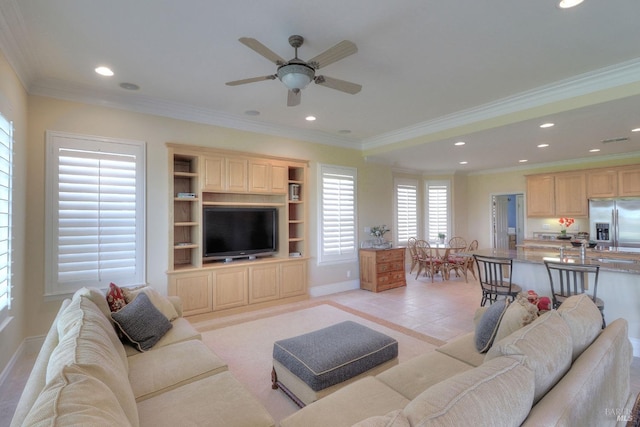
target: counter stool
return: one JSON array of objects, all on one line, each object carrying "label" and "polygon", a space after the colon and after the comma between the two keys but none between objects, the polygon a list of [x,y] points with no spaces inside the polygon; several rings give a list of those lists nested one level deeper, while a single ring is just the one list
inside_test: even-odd
[{"label": "counter stool", "polygon": [[547,269],[549,277],[552,295],[553,308],[558,308],[568,297],[578,294],[586,293],[589,283],[593,282],[593,291],[590,296],[601,312],[603,320],[603,329],[607,326],[604,317],[604,301],[596,297],[600,265],[566,263],[562,262],[545,261],[545,265]]},{"label": "counter stool", "polygon": [[485,305],[488,300],[491,304],[495,302],[499,296],[510,297],[513,302],[518,294],[523,291],[519,285],[512,283],[512,259],[503,257],[480,256],[473,254],[478,270],[478,277],[482,290],[482,295],[481,306]]}]

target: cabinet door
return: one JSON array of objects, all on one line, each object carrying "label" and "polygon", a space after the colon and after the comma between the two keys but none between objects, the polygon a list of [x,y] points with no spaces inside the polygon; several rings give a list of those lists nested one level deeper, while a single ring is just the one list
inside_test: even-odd
[{"label": "cabinet door", "polygon": [[586,177],[584,172],[559,174],[555,178],[555,216],[584,217],[588,217],[588,204],[586,192]]},{"label": "cabinet door", "polygon": [[619,188],[618,195],[622,197],[632,197],[640,196],[640,169],[630,169],[628,170],[620,170],[618,173],[618,190]]},{"label": "cabinet door", "polygon": [[211,276],[209,272],[201,272],[182,273],[170,276],[168,294],[180,297],[182,302],[184,316],[211,312],[213,310],[212,301],[213,290]]},{"label": "cabinet door", "polygon": [[225,190],[226,184],[226,166],[224,157],[206,157],[204,160],[204,167],[203,190],[210,191],[221,191]]},{"label": "cabinet door", "polygon": [[247,192],[247,160],[238,158],[229,158],[226,163],[227,171],[227,191],[243,192]]},{"label": "cabinet door", "polygon": [[212,273],[213,285],[213,309],[217,310],[247,305],[248,301],[247,293],[248,283],[248,272],[246,268],[231,268],[218,270]]},{"label": "cabinet door", "polygon": [[544,175],[540,176],[531,176],[527,177],[527,216],[532,217],[549,217],[555,215],[555,198],[554,179],[553,175]]},{"label": "cabinet door", "polygon": [[279,194],[286,194],[288,191],[288,166],[283,164],[277,163],[271,164],[271,192]]},{"label": "cabinet door", "polygon": [[292,262],[288,261],[281,264],[281,285],[280,294],[281,298],[302,295],[306,294],[307,289],[306,282],[307,284],[306,271],[306,261]]},{"label": "cabinet door", "polygon": [[269,264],[269,265],[249,267],[249,304],[273,300],[279,298],[280,273],[279,264]]},{"label": "cabinet door", "polygon": [[263,193],[270,192],[271,187],[270,183],[271,167],[267,161],[253,160],[249,160],[249,182],[248,184],[250,192],[254,192]]},{"label": "cabinet door", "polygon": [[615,170],[599,170],[597,171],[591,171],[587,172],[587,192],[588,198],[609,197],[613,197],[617,196],[618,178],[618,172]]}]

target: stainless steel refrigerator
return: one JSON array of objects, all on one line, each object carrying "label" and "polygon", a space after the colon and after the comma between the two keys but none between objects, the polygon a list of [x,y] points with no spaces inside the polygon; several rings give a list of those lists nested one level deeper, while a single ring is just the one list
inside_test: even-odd
[{"label": "stainless steel refrigerator", "polygon": [[640,247],[640,198],[635,199],[595,199],[589,201],[590,238],[605,246],[622,247]]}]

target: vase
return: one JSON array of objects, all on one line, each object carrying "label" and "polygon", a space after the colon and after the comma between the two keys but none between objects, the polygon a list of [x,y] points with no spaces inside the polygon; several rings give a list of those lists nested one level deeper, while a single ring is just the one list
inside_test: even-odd
[{"label": "vase", "polygon": [[374,245],[376,246],[380,246],[384,245],[385,241],[383,237],[374,237]]}]

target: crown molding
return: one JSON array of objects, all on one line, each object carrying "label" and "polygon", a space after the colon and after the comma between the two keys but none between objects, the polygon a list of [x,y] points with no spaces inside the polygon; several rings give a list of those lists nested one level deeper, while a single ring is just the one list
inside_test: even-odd
[{"label": "crown molding", "polygon": [[640,81],[640,57],[632,60],[576,76],[528,91],[522,92],[506,98],[424,122],[366,139],[362,141],[362,149],[367,150],[382,147],[403,141],[456,128],[518,112],[601,91]]},{"label": "crown molding", "polygon": [[21,14],[16,0],[0,0],[0,49],[4,54],[7,60],[16,73],[23,86],[27,89],[34,76],[34,70],[40,69],[40,59],[34,54],[35,50],[31,48],[32,44],[31,39],[25,25],[23,16]]}]

